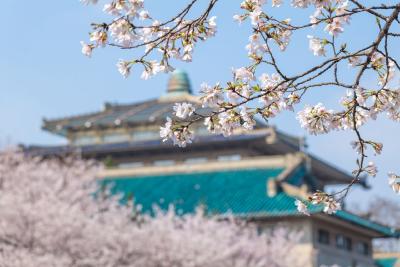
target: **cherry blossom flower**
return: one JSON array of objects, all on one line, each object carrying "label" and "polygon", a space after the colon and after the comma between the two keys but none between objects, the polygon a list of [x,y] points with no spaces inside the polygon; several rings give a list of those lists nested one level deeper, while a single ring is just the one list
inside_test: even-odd
[{"label": "cherry blossom flower", "polygon": [[376,165],[375,166],[374,162],[369,162],[367,166],[365,167],[364,171],[366,171],[370,176],[375,177],[378,171]]},{"label": "cherry blossom flower", "polygon": [[322,40],[309,35],[310,36],[306,36],[309,38],[309,44],[310,50],[312,50],[314,55],[317,56],[325,56],[326,52],[324,46],[324,41]]},{"label": "cherry blossom flower", "polygon": [[239,119],[237,115],[234,111],[231,110],[229,111],[218,114],[218,127],[215,129],[222,133],[225,137],[232,135],[234,130],[240,127],[240,123]]},{"label": "cherry blossom flower", "polygon": [[334,200],[334,198],[329,198],[323,202],[324,206],[324,207],[323,211],[328,214],[330,215],[335,213],[339,210],[341,209],[341,204]]},{"label": "cherry blossom flower", "polygon": [[139,14],[140,21],[141,20],[145,20],[150,18],[149,12],[146,10],[142,10]]},{"label": "cherry blossom flower", "polygon": [[294,203],[297,208],[297,209],[299,212],[308,216],[310,216],[310,214],[306,205],[300,200],[296,199]]},{"label": "cherry blossom flower", "polygon": [[160,127],[160,137],[162,138],[163,142],[167,141],[168,139],[172,137],[173,133],[172,128],[172,121],[170,117],[168,117],[166,118],[166,122],[164,126],[165,127]]},{"label": "cherry blossom flower", "polygon": [[160,72],[166,71],[170,71],[171,69],[166,68],[166,66],[165,65],[161,65],[156,61],[155,60],[153,61],[148,62],[148,65],[146,65],[144,71],[142,72],[141,79],[147,80],[148,79]]},{"label": "cherry blossom flower", "polygon": [[322,103],[318,103],[316,106],[312,107],[308,106],[302,111],[298,112],[297,119],[300,121],[301,127],[307,129],[310,133],[315,135],[329,132],[333,127],[333,120],[334,118],[332,110],[328,110],[324,107]]},{"label": "cherry blossom flower", "polygon": [[348,23],[350,22],[350,16],[342,16],[348,13],[347,11],[349,3],[348,4],[348,0],[346,0],[337,7],[335,11],[337,16],[341,16],[340,18],[343,22]]},{"label": "cherry blossom flower", "polygon": [[237,14],[233,16],[233,19],[239,23],[240,24],[244,21],[245,17]]},{"label": "cherry blossom flower", "polygon": [[131,66],[130,62],[122,60],[119,60],[117,64],[117,66],[118,70],[123,77],[126,78],[129,76],[130,72]]},{"label": "cherry blossom flower", "polygon": [[318,18],[321,14],[322,16],[322,10],[319,8],[317,8],[313,14],[309,17],[310,19],[310,23],[313,24],[312,27],[315,28],[317,23],[318,23],[319,19]]},{"label": "cherry blossom flower", "polygon": [[270,90],[274,89],[276,87],[280,84],[282,79],[281,78],[277,73],[275,73],[271,75],[264,73],[259,77],[259,80],[261,83],[262,88],[267,91]]},{"label": "cherry blossom flower", "polygon": [[391,187],[395,193],[400,194],[400,177],[394,173],[390,172],[389,174],[388,172],[389,179],[388,177],[388,182]]},{"label": "cherry blossom flower", "polygon": [[255,9],[249,13],[249,16],[251,20],[251,23],[256,26],[261,22],[262,9],[259,7],[255,7],[257,8],[253,8]]},{"label": "cherry blossom flower", "polygon": [[97,46],[100,46],[105,47],[106,43],[107,43],[107,39],[108,37],[106,32],[101,30],[97,30],[99,31],[95,31],[90,34],[90,40],[91,42],[95,42]]},{"label": "cherry blossom flower", "polygon": [[254,126],[256,125],[256,121],[254,119],[252,114],[248,111],[246,107],[243,106],[241,109],[240,114],[241,118],[243,121],[243,122],[242,126],[247,130],[253,130]]},{"label": "cherry blossom flower", "polygon": [[283,0],[272,0],[272,7],[279,7],[283,4]]},{"label": "cherry blossom flower", "polygon": [[202,107],[209,107],[214,108],[219,106],[219,105],[223,100],[223,95],[221,90],[218,84],[216,86],[212,87],[205,83],[201,83],[201,88],[200,92],[204,95],[201,97],[202,103]]},{"label": "cherry blossom flower", "polygon": [[186,119],[190,116],[192,115],[195,110],[195,108],[191,103],[187,103],[186,102],[182,103],[176,103],[173,108],[177,117],[182,119]]},{"label": "cherry blossom flower", "polygon": [[254,56],[252,57],[256,58],[268,51],[268,46],[262,41],[260,41],[260,37],[261,38],[259,34],[252,34],[249,38],[250,43],[247,45],[246,46],[246,50],[248,50],[248,52],[249,56]]},{"label": "cherry blossom flower", "polygon": [[121,44],[122,46],[127,47],[131,46],[135,41],[139,39],[139,37],[135,35],[132,31],[132,27],[130,23],[127,20],[123,19],[118,19],[118,20],[111,24],[109,28],[111,35],[114,39],[117,44]]},{"label": "cherry blossom flower", "polygon": [[296,8],[307,8],[309,6],[311,1],[309,0],[292,0],[291,5]]},{"label": "cherry blossom flower", "polygon": [[161,136],[163,142],[165,142],[171,139],[174,145],[178,145],[180,147],[186,147],[186,145],[192,143],[193,135],[193,133],[187,128],[189,127],[176,127],[176,129],[174,129],[174,125],[172,120],[170,119],[172,118],[167,117],[167,120],[164,126],[165,127],[160,127],[160,138]]},{"label": "cherry blossom flower", "polygon": [[121,9],[122,9],[120,5],[118,5],[114,2],[106,4],[105,3],[103,10],[104,12],[114,16],[120,16],[121,14]]},{"label": "cherry blossom flower", "polygon": [[217,28],[216,19],[218,18],[215,16],[211,16],[213,17],[209,18],[207,22],[208,22],[209,31],[207,32],[207,36],[214,36],[216,34]]},{"label": "cherry blossom flower", "polygon": [[82,52],[85,56],[90,57],[91,57],[93,48],[93,46],[89,44],[86,44],[86,43],[82,41],[80,42],[82,46]]},{"label": "cherry blossom flower", "polygon": [[328,23],[324,30],[328,32],[330,35],[337,36],[338,34],[343,32],[344,30],[342,26],[342,20],[339,18],[334,18]]},{"label": "cherry blossom flower", "polygon": [[241,67],[241,68],[236,69],[233,71],[235,79],[238,80],[247,81],[254,80],[254,76],[253,72],[249,70],[249,69],[245,67]]}]

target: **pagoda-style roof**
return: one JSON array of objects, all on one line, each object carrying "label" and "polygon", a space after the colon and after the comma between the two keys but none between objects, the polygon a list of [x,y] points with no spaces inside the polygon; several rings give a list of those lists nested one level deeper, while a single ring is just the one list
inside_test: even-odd
[{"label": "pagoda-style roof", "polygon": [[[112,184],[112,193],[122,193],[126,199],[134,199],[136,205],[140,206],[144,213],[152,212],[154,205],[166,210],[172,204],[179,214],[193,213],[198,206],[203,206],[208,213],[223,216],[230,215],[250,219],[270,219],[276,217],[304,216],[297,211],[294,201],[300,196],[291,195],[285,187],[297,188],[297,184],[304,178],[304,167],[298,168],[284,177],[285,169],[277,167],[268,167],[242,168],[232,167],[218,170],[200,171],[193,170],[181,173],[152,174],[137,176],[108,177],[104,181]],[[384,237],[393,236],[397,233],[392,229],[350,213],[346,211],[338,211],[334,216],[323,215],[321,206],[310,206],[310,212],[315,215],[312,218],[345,222],[349,225],[365,229],[374,237]],[[274,189],[275,192],[269,193],[271,188],[276,183],[280,183],[279,189]]]},{"label": "pagoda-style roof", "polygon": [[43,119],[43,129],[52,133],[63,136],[67,136],[71,132],[104,129],[113,129],[123,127],[132,127],[146,125],[161,125],[165,120],[167,116],[173,118],[173,105],[177,102],[187,102],[195,105],[198,113],[203,114],[210,112],[210,110],[201,108],[198,97],[192,95],[190,82],[186,73],[182,71],[177,70],[173,72],[168,84],[167,93],[159,98],[137,103],[129,104],[119,104],[105,103],[101,111],[75,116],[49,120]]}]

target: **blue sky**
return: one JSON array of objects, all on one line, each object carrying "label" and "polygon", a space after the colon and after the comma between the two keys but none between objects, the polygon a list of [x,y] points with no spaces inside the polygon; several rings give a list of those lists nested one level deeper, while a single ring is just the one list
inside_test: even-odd
[{"label": "blue sky", "polygon": [[[91,22],[101,22],[104,17],[99,6],[83,7],[78,0],[62,1],[26,1],[2,0],[3,13],[0,18],[3,39],[0,43],[0,119],[2,123],[0,130],[0,146],[10,143],[39,144],[60,144],[63,140],[40,130],[42,118],[54,118],[100,110],[105,102],[132,102],[157,97],[165,92],[168,76],[163,73],[145,82],[139,78],[141,70],[134,69],[130,78],[124,80],[114,66],[119,58],[127,58],[135,53],[110,49],[99,49],[94,52],[93,58],[89,59],[80,54],[80,40],[87,40]],[[231,68],[243,66],[248,63],[245,48],[250,29],[246,24],[239,26],[232,20],[232,16],[239,12],[240,1],[221,1],[215,11],[219,28],[218,36],[196,47],[193,62],[189,64],[179,63],[174,65],[189,72],[194,91],[198,92],[199,85],[204,81],[212,84],[218,81],[225,82],[231,78]],[[383,155],[374,159],[378,164],[381,173],[375,178],[369,180],[374,188],[367,193],[356,188],[348,200],[366,203],[374,194],[398,199],[387,185],[386,173],[390,170],[400,171],[398,160],[398,137],[399,125],[386,120],[382,120],[362,129],[363,134],[385,143]],[[316,155],[347,171],[351,171],[355,165],[356,156],[348,144],[354,139],[352,133],[336,132],[328,135],[307,137],[310,151]],[[278,59],[287,71],[294,72],[318,61],[308,49],[308,41],[305,36],[313,32],[305,32],[300,35],[292,37],[294,41],[286,53],[279,55]],[[353,29],[347,29],[343,37],[356,37],[349,47],[359,45],[373,39],[376,33],[375,26],[364,19],[353,21]],[[322,101],[332,108],[338,107],[338,101],[345,92],[334,89],[330,91],[316,91],[307,96],[306,102],[312,105]],[[148,9],[154,17],[167,17],[177,10],[182,8],[187,1],[172,5],[170,1],[160,1],[148,0]],[[295,135],[302,136],[306,134],[299,126],[293,113],[286,113],[270,122],[279,129]],[[296,17],[296,13],[286,6],[278,12],[280,16]],[[300,16],[307,19],[312,10],[300,10]],[[372,77],[363,82],[376,83]]]}]

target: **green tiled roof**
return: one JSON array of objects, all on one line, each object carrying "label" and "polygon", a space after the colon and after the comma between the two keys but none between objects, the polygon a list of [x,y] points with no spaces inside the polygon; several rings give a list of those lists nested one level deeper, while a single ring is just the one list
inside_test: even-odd
[{"label": "green tiled roof", "polygon": [[381,259],[376,259],[375,262],[376,263],[378,267],[395,267],[396,264],[398,259],[396,258],[383,258]]},{"label": "green tiled roof", "polygon": [[374,222],[363,218],[351,213],[341,210],[342,211],[338,211],[335,215],[336,216],[347,221],[363,226],[367,228],[374,229],[374,230],[383,234],[387,236],[392,236],[396,235],[396,230]]},{"label": "green tiled roof", "polygon": [[[107,183],[112,183],[114,193],[123,193],[126,198],[134,198],[136,204],[141,206],[143,212],[152,212],[154,204],[165,210],[170,204],[174,205],[178,213],[191,213],[200,205],[204,206],[210,214],[232,214],[236,216],[245,217],[300,216],[294,204],[295,198],[281,191],[271,198],[267,194],[267,180],[276,178],[283,170],[282,168],[273,168],[263,169],[255,168],[253,169],[230,170],[210,172],[174,174],[155,176],[108,178],[103,179]],[[392,236],[396,234],[391,229],[345,211],[338,211],[334,216],[354,224],[374,230],[384,236]],[[305,174],[304,167],[300,166],[286,179],[296,185],[302,180],[301,176]],[[311,213],[318,213],[322,212],[322,207],[313,205],[309,207]]]},{"label": "green tiled roof", "polygon": [[266,192],[266,184],[268,179],[275,177],[281,173],[283,169],[255,169],[237,170],[203,173],[178,174],[173,175],[126,178],[112,179],[114,192],[123,192],[127,197],[132,196],[135,200],[136,204],[141,204],[143,212],[150,212],[154,203],[162,208],[167,208],[170,203],[174,205],[179,213],[190,213],[194,211],[197,206],[202,205],[211,213],[225,214],[230,212],[236,215],[265,214],[269,214],[273,215],[289,213],[293,214],[295,210],[293,203],[294,199],[283,193],[278,193],[275,197],[271,198],[267,197]]}]

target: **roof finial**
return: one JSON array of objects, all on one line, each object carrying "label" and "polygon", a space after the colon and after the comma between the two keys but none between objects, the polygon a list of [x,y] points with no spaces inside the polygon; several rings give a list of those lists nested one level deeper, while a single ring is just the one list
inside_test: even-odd
[{"label": "roof finial", "polygon": [[176,69],[172,74],[168,83],[168,91],[167,89],[168,94],[178,94],[185,93],[192,94],[191,86],[190,81],[186,72],[181,70]]}]

